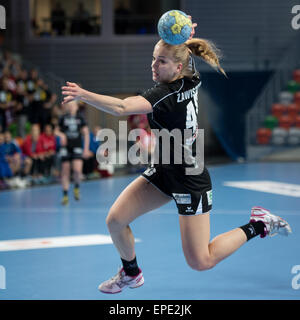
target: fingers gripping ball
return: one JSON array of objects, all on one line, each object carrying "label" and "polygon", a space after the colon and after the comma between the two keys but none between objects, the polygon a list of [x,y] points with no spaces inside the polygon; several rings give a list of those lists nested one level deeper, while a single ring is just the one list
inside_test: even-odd
[{"label": "fingers gripping ball", "polygon": [[173,45],[178,45],[183,43],[187,41],[191,35],[192,29],[192,22],[189,18],[184,12],[177,10],[172,10],[163,14],[160,19],[158,23],[158,32],[160,37],[167,43]]}]

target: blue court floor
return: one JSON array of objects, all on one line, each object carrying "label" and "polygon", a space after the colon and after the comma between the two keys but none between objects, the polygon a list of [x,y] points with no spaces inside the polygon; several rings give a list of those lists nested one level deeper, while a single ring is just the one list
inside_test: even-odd
[{"label": "blue court floor", "polygon": [[[128,289],[117,295],[104,295],[97,290],[99,283],[114,275],[121,261],[112,243],[76,245],[66,241],[72,236],[79,240],[91,235],[109,235],[104,221],[110,207],[118,195],[137,175],[118,177],[82,183],[81,191],[82,197],[80,202],[71,199],[69,207],[60,206],[61,190],[58,185],[23,190],[0,192],[0,300],[13,299],[40,299],[153,300],[262,299],[300,299],[300,163],[254,163],[252,164],[233,164],[209,167],[213,183],[213,208],[211,216],[211,238],[219,234],[248,223],[251,207],[255,205],[263,206],[286,219],[292,227],[293,233],[290,237],[255,238],[247,243],[231,256],[210,270],[202,272],[193,271],[186,264],[181,247],[178,217],[175,203],[171,202],[163,207],[141,217],[131,225],[136,239],[137,258],[145,276],[145,285],[137,289]],[[30,239],[28,243],[39,241],[42,247],[52,241],[38,238],[62,237],[63,247],[29,249],[26,239]],[[19,239],[21,246],[1,251],[2,241]],[[235,186],[229,186],[227,182],[242,183],[252,185],[253,190]],[[263,189],[267,184],[267,190],[256,190],[256,185]]]}]

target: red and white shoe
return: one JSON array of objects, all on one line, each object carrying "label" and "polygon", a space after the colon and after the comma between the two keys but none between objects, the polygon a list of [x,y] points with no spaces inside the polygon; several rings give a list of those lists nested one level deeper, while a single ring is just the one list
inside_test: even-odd
[{"label": "red and white shoe", "polygon": [[268,210],[258,206],[251,208],[251,213],[250,222],[254,222],[261,221],[265,224],[264,231],[265,232],[261,235],[261,239],[268,235],[273,236],[278,234],[282,235],[287,236],[292,233],[291,227],[290,226],[287,221],[286,221],[280,217],[272,214]]},{"label": "red and white shoe", "polygon": [[140,270],[139,274],[133,277],[131,276],[126,275],[123,268],[121,268],[116,275],[111,278],[108,280],[100,284],[98,288],[101,292],[111,294],[118,293],[122,291],[124,289],[128,287],[132,288],[136,288],[142,286],[144,283],[144,278],[141,269],[138,270]]}]

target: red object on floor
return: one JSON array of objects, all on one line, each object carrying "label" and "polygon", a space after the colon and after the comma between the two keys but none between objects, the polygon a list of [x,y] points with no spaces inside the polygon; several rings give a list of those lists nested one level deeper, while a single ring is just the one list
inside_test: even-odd
[{"label": "red object on floor", "polygon": [[287,115],[283,115],[278,119],[279,121],[279,127],[283,128],[288,129],[292,126],[294,125],[295,121],[296,120],[291,117],[292,116]]},{"label": "red object on floor", "polygon": [[299,115],[295,117],[295,124],[294,122],[295,126],[295,127],[300,128],[300,115]]},{"label": "red object on floor", "polygon": [[278,118],[282,116],[282,115],[286,113],[287,109],[287,107],[285,105],[277,103],[273,103],[275,104],[272,104],[272,108],[271,109],[272,115]]},{"label": "red object on floor", "polygon": [[263,144],[261,145],[269,144],[272,134],[272,130],[268,128],[259,128],[257,131],[256,135],[256,139],[258,144]]},{"label": "red object on floor", "polygon": [[295,104],[300,105],[300,92],[296,92],[294,95],[294,103],[297,103]]},{"label": "red object on floor", "polygon": [[294,70],[293,75],[293,80],[299,83],[300,83],[300,69],[296,69],[298,70]]},{"label": "red object on floor", "polygon": [[98,169],[97,171],[100,173],[102,178],[105,178],[110,177],[113,175],[107,170],[102,170]]},{"label": "red object on floor", "polygon": [[294,103],[287,105],[287,113],[290,117],[294,118],[298,115],[300,115],[300,103],[299,105],[295,103]]}]

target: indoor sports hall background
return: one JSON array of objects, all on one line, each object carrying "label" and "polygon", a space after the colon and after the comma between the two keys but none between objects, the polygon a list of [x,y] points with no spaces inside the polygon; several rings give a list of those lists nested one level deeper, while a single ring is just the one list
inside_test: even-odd
[{"label": "indoor sports hall background", "polygon": [[[300,2],[290,0],[237,1],[157,0],[148,1],[128,0],[89,0],[83,1],[63,0],[0,0],[0,247],[0,300],[80,299],[103,300],[162,300],[253,299],[300,300],[300,210]],[[84,180],[81,186],[81,201],[71,199],[68,206],[61,206],[60,165],[57,146],[55,160],[48,173],[33,175],[26,169],[22,146],[34,123],[43,128],[49,123],[55,126],[63,111],[61,107],[61,86],[67,81],[79,83],[85,89],[122,98],[142,92],[153,85],[150,68],[153,46],[158,40],[156,27],[159,16],[171,9],[179,9],[191,15],[197,25],[195,36],[212,40],[223,53],[221,63],[227,74],[228,80],[197,59],[197,67],[201,74],[203,83],[199,95],[199,123],[205,134],[205,160],[211,174],[213,186],[213,208],[211,216],[211,237],[248,222],[252,205],[261,205],[289,221],[293,232],[291,236],[251,240],[241,249],[209,271],[195,272],[187,266],[182,252],[176,206],[173,202],[134,221],[132,227],[136,240],[137,257],[145,275],[145,285],[139,289],[126,291],[115,296],[101,294],[97,289],[98,285],[117,271],[120,260],[110,238],[105,222],[109,208],[120,193],[145,167],[122,164],[99,167],[95,159],[96,143],[84,168]],[[128,138],[119,135],[119,120],[128,120],[128,129],[145,124],[142,119],[115,118],[82,104],[79,109],[87,122],[92,137],[101,128],[113,129],[120,143]],[[9,164],[1,148],[6,138],[16,146],[15,155],[21,167],[8,175]],[[116,147],[116,153],[121,159],[125,155]]]}]

